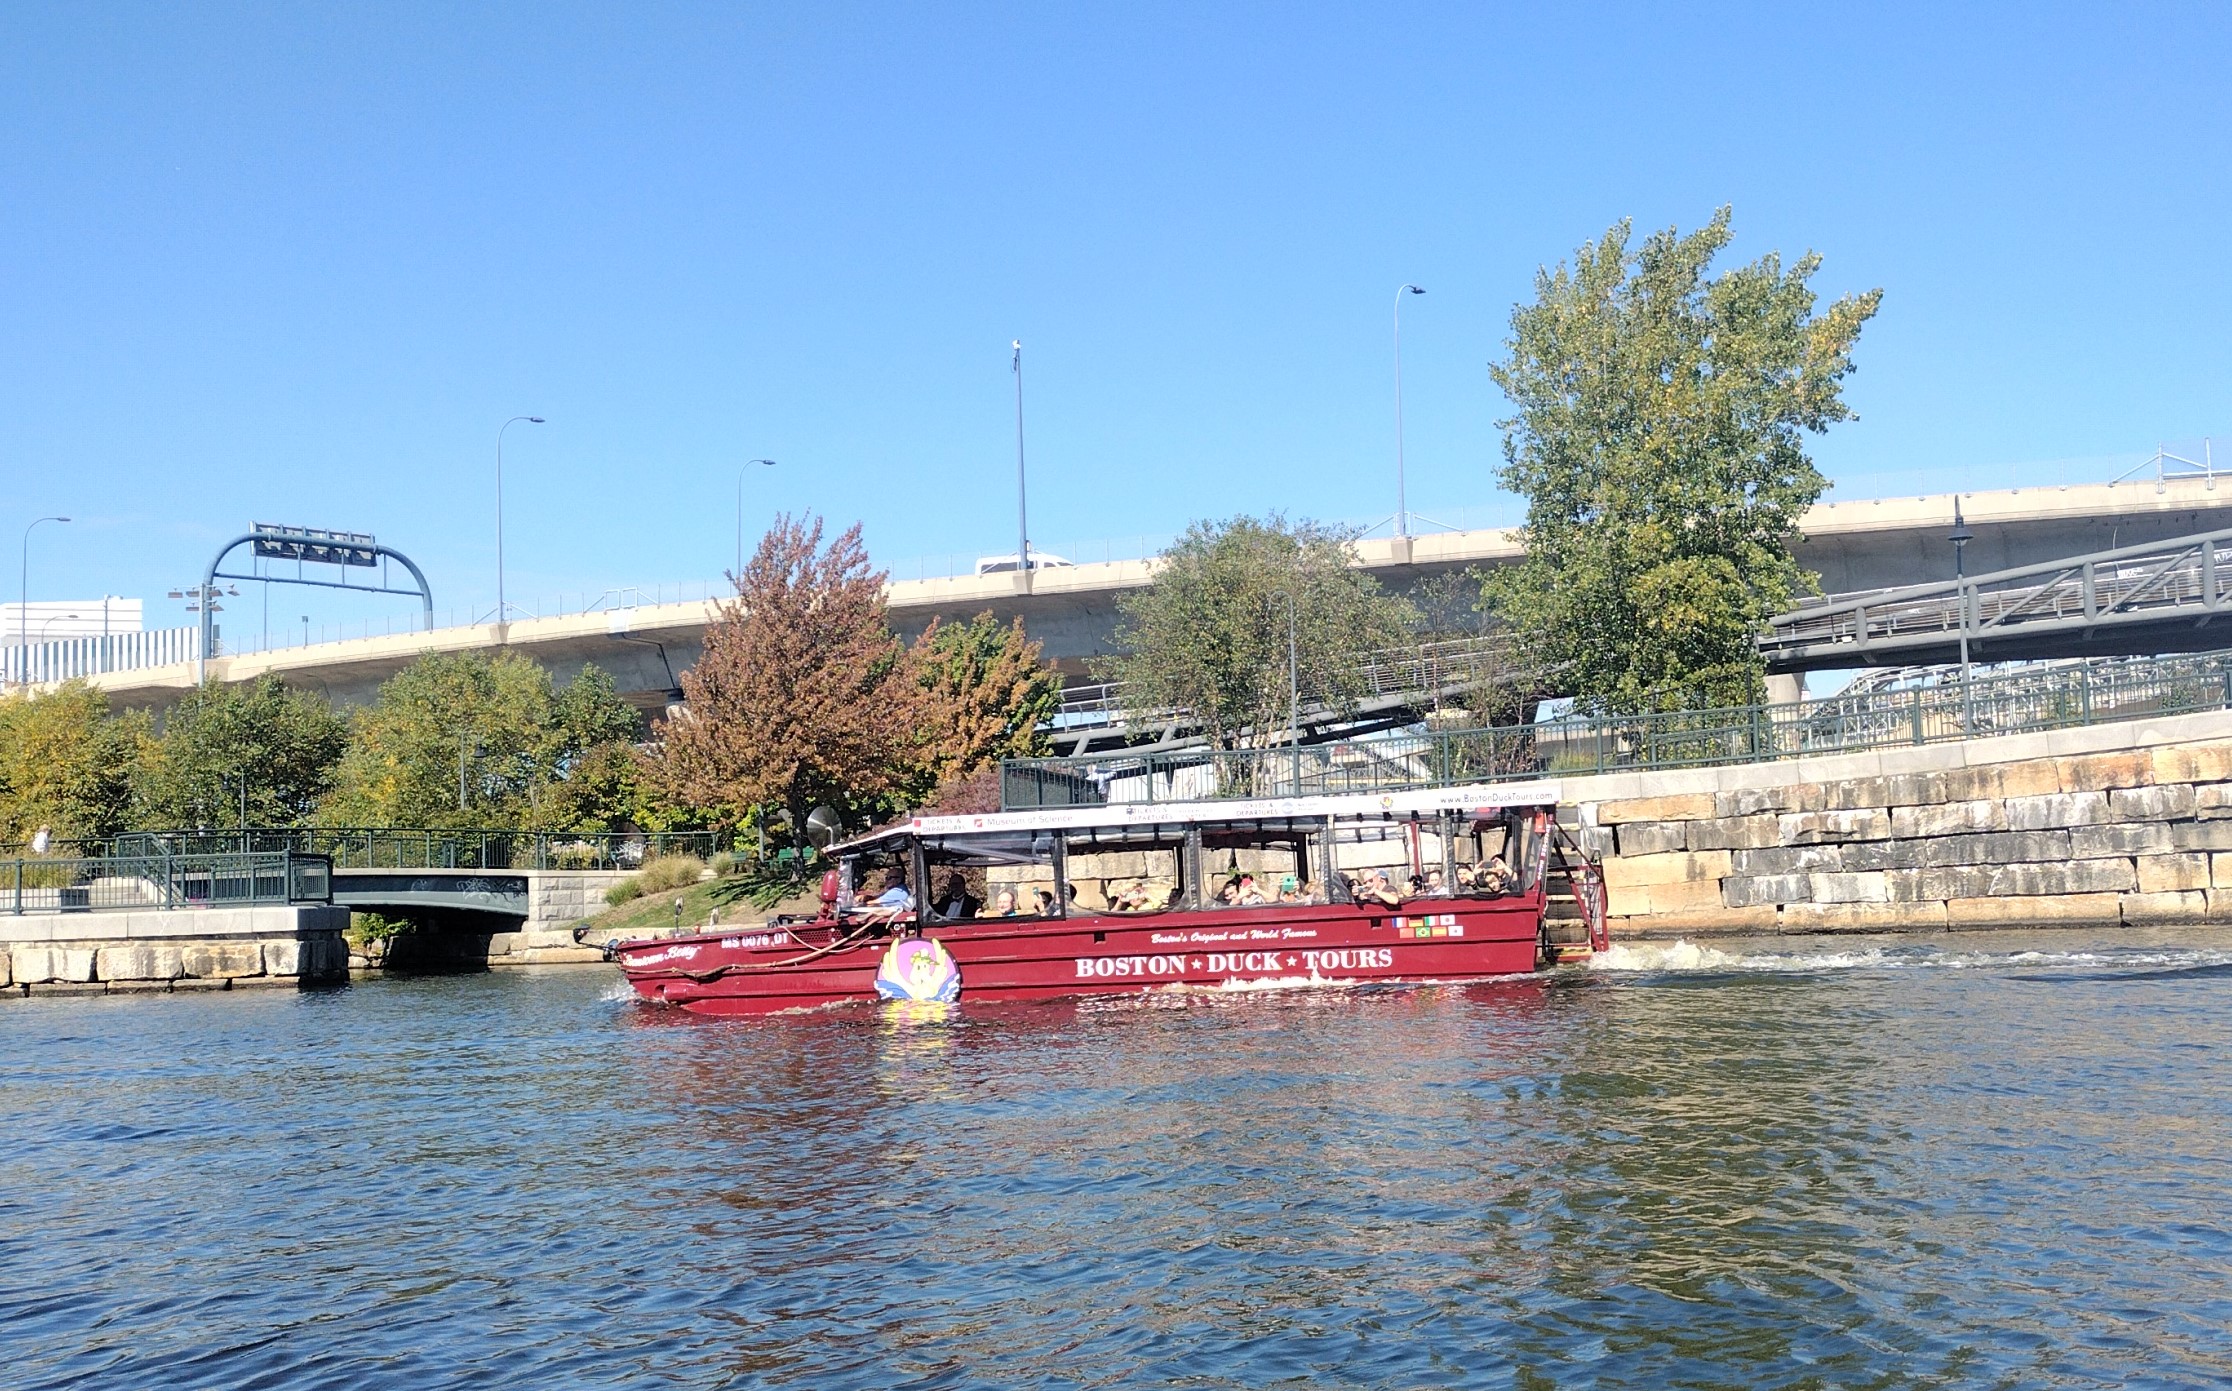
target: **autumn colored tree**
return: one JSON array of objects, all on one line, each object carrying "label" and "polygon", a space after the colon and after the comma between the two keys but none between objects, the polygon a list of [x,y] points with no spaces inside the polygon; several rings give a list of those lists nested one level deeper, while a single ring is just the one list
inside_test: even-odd
[{"label": "autumn colored tree", "polygon": [[1003,626],[988,611],[967,622],[946,625],[935,620],[911,648],[910,659],[927,701],[923,725],[922,782],[930,789],[965,780],[1001,759],[1042,756],[1049,746],[1041,727],[1060,707],[1062,682],[1058,673],[1041,659],[1042,644],[1027,637],[1020,616]]},{"label": "autumn colored tree", "polygon": [[905,788],[918,769],[922,729],[930,700],[888,626],[882,573],[871,570],[856,524],[824,546],[820,518],[779,516],[736,581],[736,592],[706,631],[704,655],[681,679],[687,710],[659,724],[649,768],[665,792],[729,825],[744,825],[769,807],[783,809],[799,827],[816,804],[858,812]]}]

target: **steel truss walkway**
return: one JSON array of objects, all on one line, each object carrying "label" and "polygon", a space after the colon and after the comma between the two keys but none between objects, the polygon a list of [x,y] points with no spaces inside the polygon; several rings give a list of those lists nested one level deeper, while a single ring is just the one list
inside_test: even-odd
[{"label": "steel truss walkway", "polygon": [[1971,662],[1999,662],[2081,656],[2179,653],[2232,647],[2232,623],[2214,623],[2232,598],[2232,530],[2222,530],[1937,583],[1810,602],[1773,619],[1758,641],[1770,671],[1791,672],[1876,665],[1941,663],[1958,660],[1964,632]]},{"label": "steel truss walkway", "polygon": [[[1301,710],[1300,743],[1315,743],[1331,738],[1348,738],[1416,723],[1426,710],[1506,674],[1508,647],[1502,638],[1482,637],[1438,641],[1377,653],[1361,667],[1360,695],[1354,708],[1340,709],[1305,695]],[[1120,684],[1070,686],[1046,731],[1057,756],[1078,756],[1127,749],[1176,749],[1200,743],[1199,724],[1187,711],[1126,712]]]}]

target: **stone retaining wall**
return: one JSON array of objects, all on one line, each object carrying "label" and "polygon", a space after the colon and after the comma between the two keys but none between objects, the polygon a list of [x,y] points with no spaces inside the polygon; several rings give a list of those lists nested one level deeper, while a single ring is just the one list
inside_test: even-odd
[{"label": "stone retaining wall", "polygon": [[1916,931],[2037,925],[2149,925],[2232,921],[2232,713],[2212,713],[1863,755],[1635,777],[1567,779],[1562,792],[1587,844],[1603,856],[1615,937],[1744,932]]},{"label": "stone retaining wall", "polygon": [[252,985],[304,986],[346,981],[348,954],[342,934],[349,918],[345,909],[315,906],[132,912],[26,914],[0,916],[0,996],[233,988]]}]

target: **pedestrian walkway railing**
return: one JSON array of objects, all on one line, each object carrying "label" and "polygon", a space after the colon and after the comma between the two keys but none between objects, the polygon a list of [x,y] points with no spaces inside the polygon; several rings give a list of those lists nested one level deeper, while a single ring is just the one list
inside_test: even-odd
[{"label": "pedestrian walkway railing", "polygon": [[11,914],[186,909],[331,902],[331,863],[325,856],[281,850],[255,853],[113,855],[66,858],[23,858],[0,862],[0,891]]},{"label": "pedestrian walkway railing", "polygon": [[338,870],[402,869],[550,870],[559,869],[631,870],[660,855],[709,856],[726,846],[726,837],[714,832],[642,833],[581,833],[423,828],[325,828],[180,830],[126,834],[105,843],[104,854],[141,857],[152,853],[266,853],[278,851],[323,856]]},{"label": "pedestrian walkway railing", "polygon": [[2232,653],[2173,657],[2092,660],[1982,675],[1964,684],[1947,672],[1927,684],[1796,703],[1633,715],[1579,715],[1518,725],[1383,735],[1304,746],[1015,760],[1003,764],[1002,797],[1005,808],[1374,791],[1547,776],[1700,767],[1916,745],[2232,707]]}]

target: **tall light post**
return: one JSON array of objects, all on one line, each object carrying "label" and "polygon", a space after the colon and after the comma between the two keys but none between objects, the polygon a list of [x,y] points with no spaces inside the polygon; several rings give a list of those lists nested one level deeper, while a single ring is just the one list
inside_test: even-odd
[{"label": "tall light post", "polygon": [[756,458],[748,461],[739,471],[737,484],[736,525],[736,556],[733,577],[740,581],[742,572],[743,510],[744,479],[751,466],[774,466],[776,461],[764,458]]},{"label": "tall light post", "polygon": [[1956,566],[1956,598],[1958,606],[1960,675],[1964,733],[1973,733],[1973,713],[1969,643],[1970,605],[1965,583],[1964,553],[1966,544],[1975,538],[1962,517],[1958,496],[1955,500],[1955,527],[1949,538],[1955,548]]},{"label": "tall light post", "polygon": [[1018,468],[1018,505],[1019,527],[1018,570],[1027,588],[1030,578],[1030,560],[1027,519],[1023,402],[1023,377],[1020,340],[1012,340],[1012,369],[1015,380],[1016,437]]},{"label": "tall light post", "polygon": [[28,686],[30,657],[28,638],[28,546],[32,530],[44,522],[70,523],[71,518],[56,515],[37,518],[25,528],[21,548],[21,572],[19,584],[19,659],[22,664],[22,684]]},{"label": "tall light post", "polygon": [[1407,537],[1407,500],[1405,475],[1400,338],[1400,309],[1405,294],[1424,295],[1423,288],[1407,282],[1396,291],[1394,306],[1394,340],[1395,396],[1398,458],[1398,508],[1396,516],[1396,533],[1398,537]]},{"label": "tall light post", "polygon": [[511,424],[524,422],[538,424],[545,423],[544,418],[523,415],[513,417],[500,426],[497,447],[496,472],[496,551],[498,591],[498,603],[495,614],[495,621],[499,626],[507,622],[507,608],[505,590],[503,532],[503,509],[502,464],[504,435]]},{"label": "tall light post", "polygon": [[1266,608],[1269,613],[1275,601],[1283,600],[1286,604],[1288,624],[1287,644],[1289,699],[1289,740],[1294,774],[1291,794],[1300,795],[1300,749],[1298,677],[1297,609],[1294,597],[1289,591],[1279,590],[1266,595]]}]

